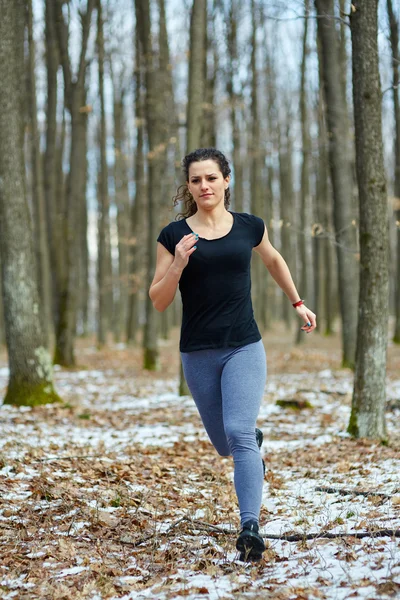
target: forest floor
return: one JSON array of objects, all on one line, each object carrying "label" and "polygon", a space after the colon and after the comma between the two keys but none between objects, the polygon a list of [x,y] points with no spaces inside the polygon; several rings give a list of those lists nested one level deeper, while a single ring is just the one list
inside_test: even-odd
[{"label": "forest floor", "polygon": [[[178,377],[177,335],[161,344],[161,371],[149,374],[140,370],[141,352],[116,343],[98,352],[92,340],[79,340],[76,370],[56,369],[54,379],[63,404],[33,408],[0,407],[0,598],[85,600],[202,598],[225,600],[236,598],[289,600],[362,598],[370,600],[400,596],[400,539],[388,530],[400,530],[400,348],[389,346],[387,423],[391,441],[388,446],[350,438],[346,431],[351,409],[352,372],[340,368],[339,336],[327,339],[315,332],[299,347],[292,346],[293,335],[278,328],[265,336],[269,375],[258,423],[264,433],[263,452],[267,467],[261,516],[262,533],[266,536],[267,550],[260,564],[240,563],[235,547],[239,518],[234,490],[232,460],[216,455],[206,437],[191,398],[177,396]],[[4,396],[8,375],[5,352],[0,353],[0,395]],[[277,400],[296,400],[298,410],[276,405]]]}]

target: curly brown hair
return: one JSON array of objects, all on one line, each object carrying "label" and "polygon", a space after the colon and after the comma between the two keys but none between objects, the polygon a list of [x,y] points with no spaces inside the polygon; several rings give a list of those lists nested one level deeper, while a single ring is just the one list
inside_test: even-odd
[{"label": "curly brown hair", "polygon": [[[182,166],[187,182],[189,178],[189,168],[192,163],[207,160],[213,160],[217,163],[224,178],[228,177],[231,173],[231,169],[228,161],[222,152],[214,148],[201,148],[195,150],[184,157],[182,161]],[[173,206],[177,206],[178,202],[183,202],[183,209],[176,217],[176,219],[184,219],[194,215],[197,211],[197,206],[186,184],[182,184],[177,190],[177,194],[173,198]],[[228,187],[225,191],[224,205],[226,209],[230,206],[230,191]]]}]

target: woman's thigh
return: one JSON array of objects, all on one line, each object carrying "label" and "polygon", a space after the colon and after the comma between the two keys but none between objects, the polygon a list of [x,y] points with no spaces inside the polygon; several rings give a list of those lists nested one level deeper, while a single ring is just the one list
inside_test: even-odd
[{"label": "woman's thigh", "polygon": [[205,428],[210,439],[219,454],[227,457],[230,453],[224,428],[222,405],[221,382],[221,378],[223,366],[222,356],[224,352],[216,350],[202,350],[188,353],[181,353],[182,362],[185,378],[196,405]]},{"label": "woman's thigh", "polygon": [[256,422],[264,392],[267,372],[265,350],[261,340],[236,349],[230,356],[224,366],[221,379],[223,416],[226,431],[229,432],[232,428],[253,431]]}]

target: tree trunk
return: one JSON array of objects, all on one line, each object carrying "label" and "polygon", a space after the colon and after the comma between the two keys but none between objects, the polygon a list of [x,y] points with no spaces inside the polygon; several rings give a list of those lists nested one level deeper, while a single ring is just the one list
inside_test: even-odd
[{"label": "tree trunk", "polygon": [[137,124],[136,133],[135,172],[135,194],[130,214],[130,222],[131,234],[129,248],[129,279],[128,302],[127,339],[128,343],[134,344],[139,326],[139,288],[141,256],[141,247],[139,243],[139,237],[144,243],[141,225],[144,221],[144,213],[148,203],[145,173],[144,150],[145,141],[144,110],[144,95],[143,91],[144,83],[144,59],[139,38],[138,24],[137,22],[135,41],[136,46],[135,59],[135,90],[134,94],[135,114]]},{"label": "tree trunk", "polygon": [[228,29],[227,39],[228,53],[228,69],[226,86],[230,105],[230,117],[232,133],[232,158],[234,175],[233,188],[233,196],[234,208],[236,212],[243,212],[243,167],[241,155],[241,139],[239,123],[239,106],[243,100],[241,92],[235,90],[238,84],[236,81],[238,70],[238,44],[237,37],[239,12],[239,4],[237,0],[231,0],[229,14],[227,19]]},{"label": "tree trunk", "polygon": [[396,225],[396,236],[395,273],[395,323],[393,339],[394,343],[400,344],[400,115],[399,92],[399,25],[393,10],[392,0],[387,0],[390,30],[390,39],[392,51],[392,73],[393,97],[395,128],[394,151],[395,162],[394,185],[394,192],[395,202],[394,213]]},{"label": "tree trunk", "polygon": [[353,0],[353,10],[351,18],[353,93],[356,151],[356,162],[360,207],[360,290],[356,364],[352,409],[348,431],[354,436],[383,440],[387,439],[385,420],[386,388],[386,367],[389,283],[388,264],[389,257],[388,212],[381,125],[382,99],[378,64],[377,19],[378,0]]},{"label": "tree trunk", "polygon": [[[308,233],[310,229],[309,223],[310,205],[309,161],[311,152],[311,145],[309,129],[309,121],[307,109],[306,75],[307,49],[307,41],[309,14],[309,0],[305,0],[304,17],[304,28],[302,49],[300,95],[300,116],[301,122],[302,154],[300,196],[300,225],[299,246],[300,264],[298,285],[299,293],[302,298],[309,298],[310,294],[307,263],[308,257]],[[304,333],[299,326],[296,331],[296,343],[299,344],[305,341]]]},{"label": "tree trunk", "polygon": [[127,321],[128,299],[128,261],[130,230],[130,211],[127,174],[128,170],[126,150],[126,137],[124,125],[125,117],[125,109],[124,104],[125,90],[114,80],[113,84],[114,94],[114,176],[115,200],[117,211],[118,253],[118,298],[115,309],[114,332],[115,341],[119,342]]},{"label": "tree trunk", "polygon": [[32,227],[26,194],[24,154],[23,86],[24,80],[24,20],[25,0],[16,0],[12,3],[5,0],[0,0],[0,180],[0,252],[2,259],[2,287],[6,336],[10,374],[5,403],[19,405],[34,405],[54,402],[60,400],[54,390],[51,359],[45,344],[45,339],[41,325],[40,313],[42,308],[39,296],[32,232]]},{"label": "tree trunk", "polygon": [[60,199],[57,194],[57,74],[59,63],[59,58],[57,40],[55,28],[54,7],[53,0],[46,0],[45,11],[46,72],[47,80],[46,127],[46,145],[44,161],[44,190],[46,206],[47,227],[50,253],[50,259],[52,286],[52,318],[55,319],[57,291],[60,287],[60,279],[63,268],[62,263],[63,251],[62,253],[60,230],[56,217],[58,204],[60,204]]},{"label": "tree trunk", "polygon": [[205,39],[204,44],[206,56],[204,63],[205,75],[205,94],[203,106],[202,125],[202,131],[200,143],[201,147],[216,147],[217,144],[216,139],[217,132],[216,117],[216,93],[217,77],[219,65],[219,54],[220,50],[216,47],[215,16],[215,1],[213,0],[212,6],[208,5],[207,14],[208,18],[208,22],[204,32]]},{"label": "tree trunk", "polygon": [[63,0],[55,0],[55,15],[58,34],[60,57],[64,75],[64,88],[65,104],[70,114],[71,120],[71,130],[69,175],[67,180],[66,203],[65,201],[66,212],[63,231],[66,258],[65,271],[59,288],[58,320],[56,330],[55,362],[65,366],[71,366],[75,365],[74,346],[76,323],[76,314],[77,304],[76,291],[78,279],[78,259],[77,255],[79,246],[77,232],[82,186],[82,133],[86,128],[85,122],[87,115],[84,109],[85,99],[86,54],[92,14],[96,0],[88,0],[86,12],[82,16],[82,37],[80,58],[77,76],[73,80],[68,45],[68,30],[64,20],[62,8]]},{"label": "tree trunk", "polygon": [[342,322],[343,366],[354,368],[357,325],[357,304],[359,271],[356,259],[356,243],[355,228],[352,224],[354,217],[351,208],[353,203],[352,176],[351,166],[352,154],[350,145],[348,116],[340,70],[338,36],[335,25],[333,0],[315,0],[318,16],[317,23],[318,33],[321,43],[321,53],[323,64],[323,75],[328,127],[330,165],[334,204],[334,221],[336,234],[339,283],[340,306]]},{"label": "tree trunk", "polygon": [[111,263],[109,202],[108,183],[108,170],[106,154],[107,135],[106,128],[104,86],[104,42],[102,8],[102,0],[97,0],[97,41],[98,63],[100,110],[99,140],[100,160],[100,167],[98,175],[98,263],[97,267],[98,297],[98,313],[97,330],[98,343],[101,347],[105,344],[110,323],[110,316]]},{"label": "tree trunk", "polygon": [[88,211],[86,195],[88,165],[87,154],[87,148],[88,142],[87,138],[88,122],[88,118],[91,108],[86,106],[87,94],[87,90],[85,89],[82,101],[81,116],[77,133],[78,137],[79,153],[82,158],[79,171],[76,175],[79,179],[79,191],[77,208],[78,214],[77,236],[78,260],[78,283],[77,306],[76,317],[80,335],[85,335],[88,333],[89,287],[89,253],[87,236],[88,232]]},{"label": "tree trunk", "polygon": [[50,342],[50,335],[52,331],[52,310],[49,251],[48,244],[44,189],[43,184],[42,157],[40,147],[40,132],[38,131],[35,64],[36,60],[36,49],[33,34],[33,19],[32,0],[27,0],[28,39],[29,53],[28,79],[29,85],[28,91],[31,133],[32,177],[32,193],[35,230],[35,239],[38,273],[39,291],[41,306],[40,315],[45,345],[48,349]]},{"label": "tree trunk", "polygon": [[[294,252],[291,226],[293,224],[292,219],[294,211],[294,197],[293,176],[292,153],[292,142],[289,127],[287,127],[286,136],[280,135],[279,144],[279,166],[280,188],[280,210],[281,232],[281,252],[292,273],[294,269],[293,256]],[[293,310],[286,297],[282,294],[282,317],[288,329],[291,326]],[[289,115],[285,118],[289,119]]]},{"label": "tree trunk", "polygon": [[187,152],[191,152],[200,146],[203,109],[203,105],[205,98],[205,65],[206,59],[205,36],[205,32],[207,25],[207,0],[193,0],[190,27],[189,73],[187,116]]},{"label": "tree trunk", "polygon": [[[146,290],[149,290],[154,274],[156,262],[156,245],[155,241],[159,232],[159,225],[158,212],[161,205],[163,191],[162,184],[165,178],[166,150],[168,141],[165,137],[165,115],[163,98],[165,93],[165,80],[162,76],[155,59],[156,54],[153,45],[151,30],[151,14],[149,0],[136,3],[138,29],[144,54],[144,61],[146,68],[145,80],[146,84],[146,100],[145,109],[149,151],[147,156],[148,160],[149,186],[148,213],[148,262],[146,286]],[[147,292],[146,295],[146,319],[143,344],[144,348],[144,369],[155,370],[158,366],[158,315]],[[159,83],[160,77],[164,84],[161,89]]]},{"label": "tree trunk", "polygon": [[4,345],[6,341],[5,338],[5,332],[4,313],[3,300],[2,287],[1,266],[1,252],[0,255],[0,347]]},{"label": "tree trunk", "polygon": [[324,101],[321,50],[321,41],[317,39],[319,82],[318,105],[318,154],[316,180],[316,226],[313,239],[314,249],[314,303],[315,309],[320,316],[320,327],[325,335],[331,335],[333,331],[333,296],[334,292],[333,257],[331,237],[332,223],[332,199],[329,178],[328,141],[326,123],[326,109]]},{"label": "tree trunk", "polygon": [[[258,73],[256,56],[258,52],[257,37],[257,25],[259,20],[256,11],[255,0],[251,1],[252,24],[251,51],[251,133],[249,153],[250,159],[250,179],[251,201],[251,213],[259,217],[264,218],[264,204],[263,200],[264,196],[263,173],[263,154],[261,146],[261,138],[260,115],[258,96]],[[260,325],[264,325],[263,320],[263,306],[264,292],[263,287],[265,266],[259,254],[252,257],[252,294],[255,316]]]}]

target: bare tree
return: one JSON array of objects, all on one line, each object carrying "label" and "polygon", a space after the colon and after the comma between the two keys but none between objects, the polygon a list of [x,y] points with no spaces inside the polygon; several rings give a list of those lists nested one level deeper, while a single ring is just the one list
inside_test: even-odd
[{"label": "bare tree", "polygon": [[[316,178],[316,203],[315,208],[316,224],[313,231],[314,263],[314,304],[317,314],[321,314],[320,322],[324,325],[323,335],[331,335],[333,331],[333,321],[334,313],[333,308],[335,292],[334,288],[335,272],[333,262],[333,256],[332,243],[330,238],[332,227],[332,201],[329,175],[328,141],[326,123],[326,110],[323,91],[322,61],[320,58],[318,62],[319,78],[318,103],[318,154]],[[320,40],[317,39],[317,50],[320,54]]]},{"label": "bare tree", "polygon": [[44,160],[44,190],[46,206],[46,218],[49,242],[52,290],[52,307],[54,316],[57,303],[57,293],[60,288],[60,284],[64,267],[64,252],[62,232],[62,219],[58,216],[63,214],[63,195],[57,194],[57,180],[60,186],[63,185],[62,169],[60,169],[60,156],[63,146],[63,136],[61,135],[59,141],[61,148],[57,148],[57,74],[59,63],[59,58],[57,38],[55,27],[54,6],[53,0],[46,0],[45,7],[45,48],[47,87],[46,118],[46,144]]},{"label": "bare tree", "polygon": [[38,290],[38,283],[33,241],[33,229],[26,194],[24,154],[24,112],[23,108],[25,0],[6,1],[0,0],[0,182],[0,250],[2,266],[2,287],[6,336],[10,374],[5,403],[20,405],[34,405],[54,402],[60,399],[54,391],[51,359],[45,344],[45,338],[41,324],[40,314],[42,306]]},{"label": "bare tree", "polygon": [[136,144],[134,174],[135,184],[135,193],[130,215],[130,221],[131,237],[130,235],[128,309],[127,332],[127,339],[128,343],[134,343],[139,326],[139,301],[140,265],[141,261],[139,236],[144,242],[140,224],[144,222],[144,215],[148,201],[145,170],[144,150],[145,144],[145,124],[144,59],[138,31],[139,22],[136,21],[135,41],[134,94],[136,125]]},{"label": "bare tree", "polygon": [[68,44],[68,26],[65,22],[63,14],[63,0],[55,0],[55,16],[58,36],[60,59],[64,76],[64,91],[65,105],[70,113],[71,123],[71,131],[69,173],[67,183],[64,225],[63,232],[65,244],[66,263],[58,294],[58,304],[56,334],[55,362],[67,366],[75,364],[74,345],[76,322],[76,292],[78,268],[77,251],[77,221],[79,214],[79,207],[82,201],[82,179],[87,164],[82,168],[83,159],[82,152],[82,131],[86,131],[87,112],[82,110],[85,105],[85,79],[87,63],[86,58],[91,19],[96,0],[87,0],[86,12],[81,13],[82,31],[82,41],[77,74],[73,76]]},{"label": "bare tree", "polygon": [[356,239],[352,213],[353,193],[351,161],[352,153],[350,142],[347,107],[340,67],[338,37],[335,24],[333,0],[315,0],[318,17],[317,22],[318,34],[321,44],[321,55],[323,63],[322,73],[326,106],[326,119],[328,130],[330,168],[334,202],[334,219],[338,265],[340,308],[342,323],[342,366],[354,367],[357,328],[358,266],[356,260]]},{"label": "bare tree", "polygon": [[240,4],[239,0],[232,0],[229,4],[229,13],[226,18],[228,31],[227,34],[228,64],[226,78],[226,87],[229,98],[230,106],[230,117],[232,133],[232,159],[234,172],[233,191],[234,208],[238,212],[242,212],[243,206],[243,166],[241,156],[241,139],[239,122],[240,118],[240,105],[243,101],[241,90],[239,90],[237,81],[239,68],[238,35],[238,23],[240,16]]},{"label": "bare tree", "polygon": [[[156,242],[159,226],[158,212],[162,202],[163,186],[166,162],[166,152],[168,141],[165,136],[165,121],[167,117],[163,100],[165,92],[165,80],[162,76],[159,66],[160,58],[157,54],[151,32],[151,13],[149,0],[144,0],[136,3],[137,29],[139,33],[144,57],[146,93],[145,113],[149,150],[147,157],[148,161],[149,181],[148,214],[148,262],[146,286],[149,290],[154,274],[156,261]],[[148,294],[146,294],[146,319],[143,342],[144,348],[144,368],[151,370],[157,369],[158,357],[158,347],[157,343],[158,331],[158,315]],[[160,89],[159,81],[164,82]]]},{"label": "bare tree", "polygon": [[105,55],[102,0],[97,0],[97,43],[100,110],[99,139],[100,167],[98,175],[98,261],[97,270],[98,292],[98,318],[97,322],[98,342],[100,346],[105,344],[111,318],[111,312],[112,308],[110,299],[111,293],[111,253],[109,208],[108,169],[106,153],[107,139],[104,82],[104,71]]},{"label": "bare tree", "polygon": [[360,214],[360,290],[356,364],[352,409],[348,431],[355,436],[385,440],[387,436],[385,422],[386,386],[386,368],[389,280],[388,264],[389,256],[388,211],[383,151],[381,121],[382,100],[378,61],[377,22],[378,0],[353,0],[351,18],[353,93],[356,151],[356,165],[359,190]]},{"label": "bare tree", "polygon": [[192,151],[200,146],[201,136],[201,128],[203,105],[205,98],[205,64],[206,60],[205,33],[207,22],[207,0],[193,0],[190,25],[189,75],[188,90],[187,119],[187,152]]},{"label": "bare tree", "polygon": [[390,39],[392,51],[392,75],[393,99],[395,126],[394,149],[395,166],[394,181],[394,193],[396,205],[394,212],[397,230],[396,243],[395,278],[395,327],[393,339],[394,342],[400,344],[400,114],[399,91],[399,25],[393,10],[392,0],[387,0],[387,5],[390,29]]},{"label": "bare tree", "polygon": [[[309,288],[307,262],[307,249],[309,226],[310,202],[310,166],[311,142],[310,138],[306,83],[306,71],[308,51],[307,46],[308,42],[309,0],[305,0],[304,15],[304,27],[302,45],[302,54],[300,70],[300,108],[302,151],[301,177],[300,192],[300,225],[299,248],[300,259],[299,280],[299,292],[302,297],[308,298],[310,292]],[[303,331],[297,327],[296,338],[296,342],[300,343],[306,340]]]},{"label": "bare tree", "polygon": [[45,344],[48,348],[50,341],[50,334],[53,328],[50,274],[50,266],[45,204],[43,180],[43,172],[42,157],[40,147],[40,133],[38,127],[36,91],[36,47],[33,34],[33,19],[32,0],[27,0],[27,20],[29,56],[28,67],[28,83],[29,111],[31,131],[32,180],[32,192],[34,212],[35,240],[38,272],[39,290],[41,305],[41,316],[43,333],[45,340]]}]

